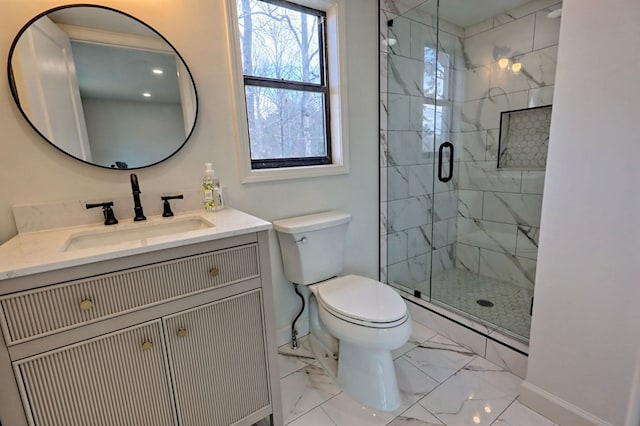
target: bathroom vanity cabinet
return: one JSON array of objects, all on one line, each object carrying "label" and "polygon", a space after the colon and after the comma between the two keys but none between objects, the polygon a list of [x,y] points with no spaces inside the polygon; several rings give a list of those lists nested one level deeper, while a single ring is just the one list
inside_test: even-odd
[{"label": "bathroom vanity cabinet", "polygon": [[194,425],[250,425],[271,414],[274,425],[282,425],[282,418],[277,367],[267,230],[240,235],[7,279],[0,282],[0,322],[5,343],[0,350],[0,376],[2,380],[0,421],[8,425]]}]

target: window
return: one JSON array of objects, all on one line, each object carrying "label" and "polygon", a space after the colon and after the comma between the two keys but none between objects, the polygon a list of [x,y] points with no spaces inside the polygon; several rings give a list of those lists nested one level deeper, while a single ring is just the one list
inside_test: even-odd
[{"label": "window", "polygon": [[449,54],[434,49],[430,47],[424,47],[424,66],[423,89],[424,93],[423,116],[423,143],[422,150],[426,153],[435,153],[436,148],[443,142],[448,139],[448,133],[447,124],[451,114],[452,104],[450,91],[451,79],[451,62]]},{"label": "window", "polygon": [[326,50],[325,12],[282,0],[236,0],[238,29],[240,42],[251,169],[262,169],[290,167],[332,164],[328,79]]}]

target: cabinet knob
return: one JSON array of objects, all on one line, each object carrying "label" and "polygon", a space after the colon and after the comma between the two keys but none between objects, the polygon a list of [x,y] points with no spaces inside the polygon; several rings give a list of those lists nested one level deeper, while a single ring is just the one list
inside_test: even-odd
[{"label": "cabinet knob", "polygon": [[187,335],[187,331],[186,328],[182,327],[178,329],[177,334],[178,337],[185,337]]},{"label": "cabinet knob", "polygon": [[219,275],[219,271],[220,272],[218,267],[212,267],[209,272],[211,277],[215,277]]},{"label": "cabinet knob", "polygon": [[93,306],[93,304],[92,300],[87,298],[81,301],[79,306],[82,311],[86,311],[90,310]]},{"label": "cabinet knob", "polygon": [[151,341],[149,340],[147,340],[143,342],[142,347],[143,350],[147,351],[151,349],[152,349],[153,345]]}]

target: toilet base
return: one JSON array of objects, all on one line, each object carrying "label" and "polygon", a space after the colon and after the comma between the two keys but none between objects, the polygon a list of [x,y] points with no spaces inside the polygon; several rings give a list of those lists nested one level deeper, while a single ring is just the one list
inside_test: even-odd
[{"label": "toilet base", "polygon": [[310,296],[310,333],[309,338],[312,352],[326,373],[346,392],[357,401],[373,409],[385,411],[392,411],[398,408],[401,402],[393,360],[390,350],[378,350],[356,346],[342,340],[338,340],[327,332],[318,315],[318,308],[315,296]]},{"label": "toilet base", "polygon": [[338,374],[337,381],[341,388],[362,403],[369,407],[384,411],[392,411],[400,407],[401,399],[392,356],[390,350],[375,350],[354,346],[341,340],[338,364]]}]

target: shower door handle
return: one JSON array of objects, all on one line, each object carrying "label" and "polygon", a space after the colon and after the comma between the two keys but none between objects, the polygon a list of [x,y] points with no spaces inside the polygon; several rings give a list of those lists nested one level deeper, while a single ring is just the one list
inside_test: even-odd
[{"label": "shower door handle", "polygon": [[[448,141],[442,143],[439,147],[438,160],[438,179],[442,182],[447,182],[451,180],[453,176],[454,151],[454,147],[452,143]],[[449,175],[446,177],[443,176],[443,152],[445,148],[449,148]]]}]

